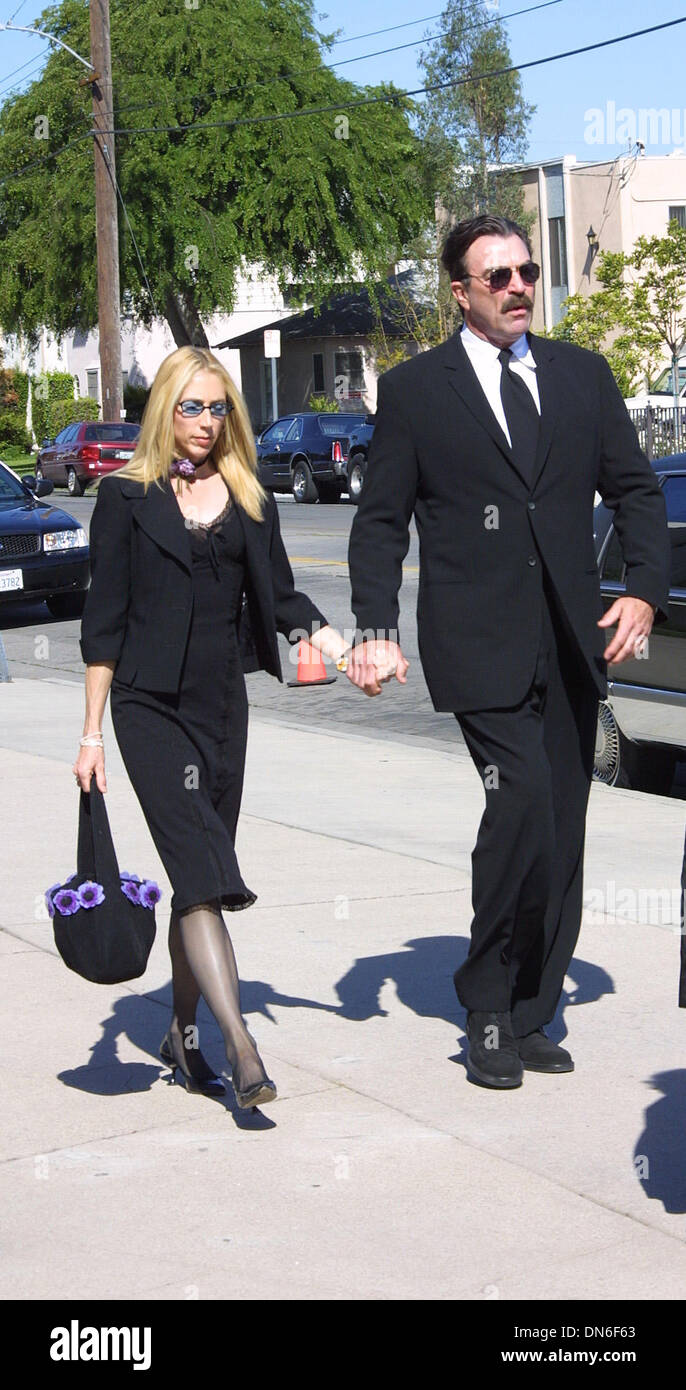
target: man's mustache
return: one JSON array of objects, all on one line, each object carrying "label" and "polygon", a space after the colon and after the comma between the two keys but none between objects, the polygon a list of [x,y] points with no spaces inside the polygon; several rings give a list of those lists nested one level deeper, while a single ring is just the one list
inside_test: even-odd
[{"label": "man's mustache", "polygon": [[526,294],[515,296],[509,296],[503,303],[503,313],[512,308],[519,308],[524,307],[530,310],[534,308],[533,300]]}]

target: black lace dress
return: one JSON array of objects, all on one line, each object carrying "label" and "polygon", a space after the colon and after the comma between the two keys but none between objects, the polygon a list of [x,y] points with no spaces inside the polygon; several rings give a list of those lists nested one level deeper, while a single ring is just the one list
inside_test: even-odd
[{"label": "black lace dress", "polygon": [[173,890],[172,908],[179,911],[217,898],[230,911],[250,906],[257,896],[244,885],[235,855],[234,842],[242,792],[247,734],[248,705],[235,628],[244,588],[244,539],[240,522],[230,501],[222,513],[210,523],[190,525],[193,572],[193,608],[189,637],[178,695],[162,695],[129,687],[114,678],[111,691],[113,725],[123,760]]}]

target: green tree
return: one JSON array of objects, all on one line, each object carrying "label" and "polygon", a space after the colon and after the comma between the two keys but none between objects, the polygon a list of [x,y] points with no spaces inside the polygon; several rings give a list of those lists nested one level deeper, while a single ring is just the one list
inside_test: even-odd
[{"label": "green tree", "polygon": [[673,220],[665,237],[638,237],[631,253],[601,253],[596,274],[602,288],[590,296],[572,295],[564,303],[565,315],[552,332],[551,337],[572,341],[605,354],[624,396],[632,395],[643,379],[651,378],[667,348],[673,366],[686,341],[686,230]]},{"label": "green tree", "polygon": [[[527,130],[534,108],[523,100],[521,79],[516,72],[486,79],[485,75],[511,66],[511,56],[504,26],[484,0],[450,0],[437,25],[441,38],[429,46],[420,60],[428,86],[440,89],[428,92],[419,120],[419,129],[425,142],[427,163],[434,190],[451,220],[489,212],[527,224],[520,176],[502,167],[525,160],[527,151]],[[440,84],[467,79],[452,87]]]},{"label": "green tree", "polygon": [[[176,341],[206,341],[200,317],[233,307],[237,273],[245,263],[257,263],[303,301],[321,302],[332,289],[365,274],[379,278],[430,213],[430,201],[417,171],[420,144],[408,121],[412,105],[390,87],[360,89],[325,67],[322,52],[332,41],[315,30],[312,0],[216,0],[187,9],[179,0],[156,0],[155,6],[112,0],[111,28],[118,181],[153,297],[149,295],[128,227],[120,210],[121,287],[136,315],[148,323],[156,313],[166,316]],[[97,298],[90,93],[74,60],[60,50],[52,53],[39,80],[0,110],[0,320],[5,330],[34,337],[43,324],[57,333],[93,327],[97,320]],[[65,0],[42,14],[41,24],[83,55],[90,49],[87,0]],[[390,94],[395,100],[346,109],[346,102]],[[314,107],[330,108],[323,114],[298,117],[296,112]],[[164,128],[190,124],[198,129],[184,132]],[[294,118],[264,120],[287,112]]]}]

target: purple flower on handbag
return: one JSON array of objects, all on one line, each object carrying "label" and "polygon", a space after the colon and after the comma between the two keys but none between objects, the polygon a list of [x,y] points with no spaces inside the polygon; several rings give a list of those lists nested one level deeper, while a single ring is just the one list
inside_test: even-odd
[{"label": "purple flower on handbag", "polygon": [[81,906],[77,893],[69,889],[62,889],[54,895],[52,901],[55,909],[60,915],[69,916],[77,912]]},{"label": "purple flower on handbag", "polygon": [[170,469],[170,477],[178,476],[187,478],[191,478],[195,476],[196,466],[188,459],[173,460]]},{"label": "purple flower on handbag", "polygon": [[93,881],[88,881],[83,883],[77,891],[77,895],[81,906],[84,908],[89,909],[103,902],[105,898],[104,889],[101,885]]},{"label": "purple flower on handbag", "polygon": [[133,904],[139,905],[141,900],[140,895],[139,888],[135,882],[131,879],[126,879],[121,884],[121,890]]},{"label": "purple flower on handbag", "polygon": [[140,885],[142,879],[137,875],[122,871],[120,875],[121,880],[126,881],[130,881]]},{"label": "purple flower on handbag", "polygon": [[154,907],[161,897],[161,891],[158,885],[154,881],[146,880],[141,886],[139,893],[139,898],[142,905],[146,908],[150,909]]}]

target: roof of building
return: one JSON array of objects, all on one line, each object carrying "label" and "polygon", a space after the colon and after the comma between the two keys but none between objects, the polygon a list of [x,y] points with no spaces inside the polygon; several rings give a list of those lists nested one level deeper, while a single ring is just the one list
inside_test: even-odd
[{"label": "roof of building", "polygon": [[[377,312],[371,302],[368,289],[361,285],[358,291],[345,293],[332,298],[316,312],[312,307],[292,316],[276,319],[249,331],[215,344],[215,348],[239,348],[262,344],[265,329],[279,329],[282,339],[301,340],[328,337],[368,337],[378,325]],[[397,291],[399,287],[406,293],[411,293],[414,271],[402,272],[388,281],[385,290],[380,316],[384,332],[387,337],[402,339],[409,336],[403,325],[398,311],[402,301]]]}]

